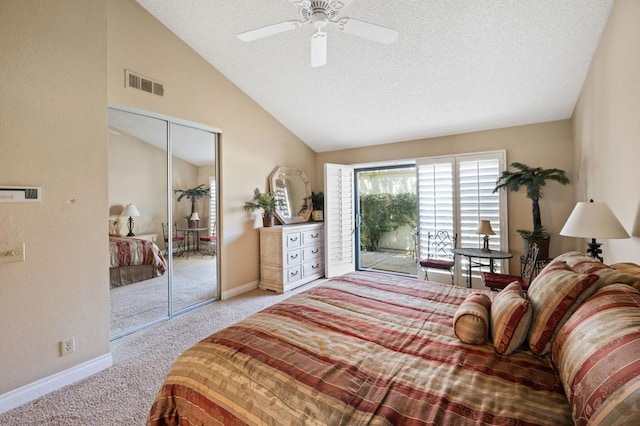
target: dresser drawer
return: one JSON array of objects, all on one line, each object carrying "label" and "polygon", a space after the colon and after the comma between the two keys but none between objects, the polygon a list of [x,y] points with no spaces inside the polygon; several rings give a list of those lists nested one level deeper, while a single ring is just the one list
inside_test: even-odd
[{"label": "dresser drawer", "polygon": [[323,240],[323,235],[321,231],[319,230],[308,230],[310,231],[306,231],[302,232],[302,244],[305,245],[314,244],[319,242]]},{"label": "dresser drawer", "polygon": [[310,262],[302,265],[303,269],[303,275],[306,277],[317,275],[323,273],[323,262],[320,258],[315,261]]},{"label": "dresser drawer", "polygon": [[300,247],[301,245],[301,233],[297,232],[290,232],[292,233],[287,233],[285,236],[285,241],[286,247],[287,249],[291,248]]},{"label": "dresser drawer", "polygon": [[286,258],[286,265],[287,267],[291,266],[298,265],[301,263],[302,259],[302,254],[300,249],[293,249],[295,250],[291,250],[287,251]]},{"label": "dresser drawer", "polygon": [[297,266],[297,267],[290,268],[286,270],[286,283],[291,283],[301,279],[302,277],[302,273],[303,271],[301,266]]},{"label": "dresser drawer", "polygon": [[308,261],[322,256],[322,250],[321,248],[318,244],[317,246],[313,246],[305,247],[302,248],[302,257],[303,261]]}]

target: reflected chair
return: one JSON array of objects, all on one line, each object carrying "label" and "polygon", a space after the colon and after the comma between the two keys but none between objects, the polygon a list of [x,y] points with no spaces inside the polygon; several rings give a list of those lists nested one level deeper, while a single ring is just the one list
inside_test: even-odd
[{"label": "reflected chair", "polygon": [[537,269],[537,264],[539,251],[539,247],[536,243],[532,243],[526,255],[522,270],[522,275],[520,276],[507,274],[483,272],[482,275],[482,281],[485,286],[490,288],[493,291],[499,291],[505,288],[506,286],[515,281],[519,283],[524,291],[526,292],[532,280]]},{"label": "reflected chair", "polygon": [[213,258],[217,252],[217,237],[212,235],[209,236],[200,236],[199,240],[204,248],[201,248],[201,253],[204,257],[204,255],[211,255]]},{"label": "reflected chair", "polygon": [[452,234],[444,230],[439,230],[433,233],[429,232],[427,239],[427,258],[420,260],[420,265],[425,272],[425,280],[428,280],[428,268],[448,271],[451,276],[451,284],[454,284],[455,255],[452,251],[456,247],[457,239],[457,233]]},{"label": "reflected chair", "polygon": [[[172,231],[172,245],[176,248],[175,255],[180,257],[185,251],[185,238],[177,235],[177,224],[174,224]],[[163,235],[165,246],[165,254],[168,254],[169,239],[168,238],[168,226],[162,223],[162,227]]]}]

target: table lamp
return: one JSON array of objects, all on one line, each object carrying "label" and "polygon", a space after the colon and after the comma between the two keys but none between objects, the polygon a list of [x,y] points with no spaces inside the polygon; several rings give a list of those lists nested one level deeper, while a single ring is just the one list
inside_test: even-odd
[{"label": "table lamp", "polygon": [[193,225],[193,227],[198,227],[198,223],[200,219],[199,216],[197,212],[193,212],[191,215],[189,220],[190,220]]},{"label": "table lamp", "polygon": [[133,232],[134,222],[133,218],[141,215],[139,211],[136,206],[130,203],[130,204],[126,205],[121,215],[121,216],[128,217],[128,226],[129,232],[126,237],[132,237],[136,235]]},{"label": "table lamp", "polygon": [[591,199],[590,202],[578,202],[561,231],[559,235],[574,237],[587,238],[591,238],[591,242],[587,244],[587,253],[602,262],[603,258],[599,255],[603,252],[600,248],[602,244],[596,242],[596,238],[611,239],[619,239],[630,238],[629,234],[620,223],[614,214],[605,202],[595,202]]},{"label": "table lamp", "polygon": [[489,235],[495,235],[495,234],[492,228],[489,220],[480,220],[479,225],[477,230],[477,234],[484,234],[483,241],[483,245],[482,252],[490,252],[489,243]]}]

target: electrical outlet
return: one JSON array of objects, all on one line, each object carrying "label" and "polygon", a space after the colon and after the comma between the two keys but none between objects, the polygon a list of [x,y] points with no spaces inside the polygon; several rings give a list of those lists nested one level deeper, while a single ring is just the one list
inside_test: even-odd
[{"label": "electrical outlet", "polygon": [[75,351],[75,339],[76,338],[72,337],[71,338],[64,340],[60,342],[60,356],[64,356],[69,354]]}]

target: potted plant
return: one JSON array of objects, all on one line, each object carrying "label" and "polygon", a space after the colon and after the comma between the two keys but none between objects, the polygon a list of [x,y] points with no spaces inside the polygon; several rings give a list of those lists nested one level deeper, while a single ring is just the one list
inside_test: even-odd
[{"label": "potted plant", "polygon": [[245,210],[251,212],[262,209],[263,213],[263,226],[268,227],[273,226],[275,211],[276,209],[281,203],[274,192],[267,192],[261,193],[257,187],[254,191],[254,196],[251,202],[245,202],[244,207]]},{"label": "potted plant", "polygon": [[196,187],[184,190],[180,189],[174,190],[175,194],[180,194],[177,199],[178,202],[185,198],[191,201],[191,212],[189,216],[184,216],[187,220],[189,228],[197,226],[194,220],[191,219],[196,211],[195,206],[196,201],[206,196],[210,196],[210,187],[204,187],[204,184],[201,184]]},{"label": "potted plant", "polygon": [[528,247],[530,243],[536,242],[540,248],[539,259],[545,259],[549,257],[548,252],[550,235],[542,225],[540,212],[539,201],[543,196],[542,189],[546,184],[547,181],[555,181],[563,185],[567,185],[570,182],[564,171],[556,168],[544,169],[539,167],[533,168],[518,162],[514,162],[509,165],[518,170],[514,172],[508,170],[504,171],[497,181],[493,192],[503,189],[518,192],[522,186],[526,189],[526,196],[532,200],[533,230],[516,230],[523,237],[524,253],[528,253]]},{"label": "potted plant", "polygon": [[322,221],[323,219],[324,199],[324,195],[322,191],[318,192],[311,192],[311,196],[304,199],[300,212],[305,212],[308,208],[308,200],[311,200],[312,213],[312,217],[314,221]]}]

